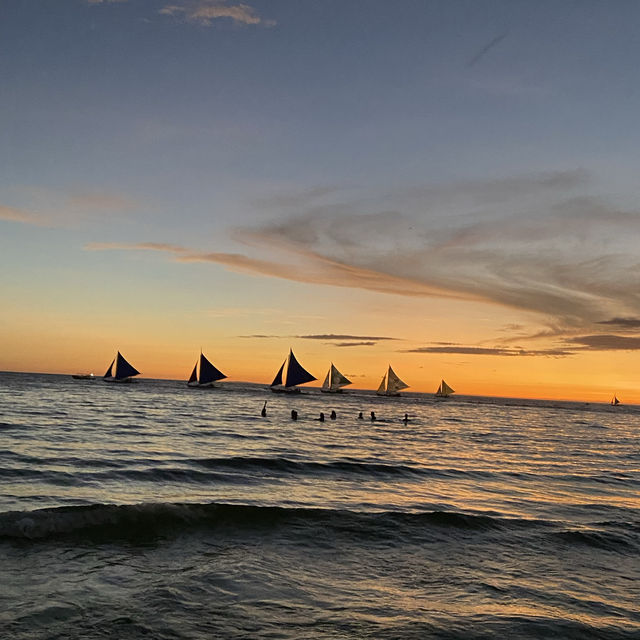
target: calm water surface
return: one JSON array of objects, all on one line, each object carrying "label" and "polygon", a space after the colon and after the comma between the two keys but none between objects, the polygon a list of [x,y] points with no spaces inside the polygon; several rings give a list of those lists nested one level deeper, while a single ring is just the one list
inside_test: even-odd
[{"label": "calm water surface", "polygon": [[[336,396],[311,392],[294,398],[277,396],[260,386],[228,383],[220,390],[194,391],[177,382],[142,380],[134,385],[112,385],[60,376],[3,373],[0,384],[0,637],[25,638],[526,638],[640,638],[640,409],[635,407],[455,397],[444,401],[415,393],[389,400],[360,392]],[[377,421],[356,419],[359,411],[377,413]],[[291,408],[298,410],[299,421],[290,420]],[[259,416],[266,399],[268,416]]]}]

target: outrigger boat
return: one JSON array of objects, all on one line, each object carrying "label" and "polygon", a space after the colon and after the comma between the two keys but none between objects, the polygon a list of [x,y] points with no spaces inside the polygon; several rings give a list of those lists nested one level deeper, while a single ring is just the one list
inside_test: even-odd
[{"label": "outrigger boat", "polygon": [[343,393],[342,387],[352,384],[353,383],[349,380],[331,363],[330,368],[321,387],[321,392],[326,393]]},{"label": "outrigger boat", "polygon": [[403,389],[408,388],[407,384],[401,380],[389,365],[387,371],[383,377],[381,382],[376,392],[377,395],[386,396],[400,396],[399,392]]},{"label": "outrigger boat", "polygon": [[210,388],[215,387],[214,382],[226,378],[227,376],[217,369],[201,352],[198,360],[194,366],[193,370],[187,384],[189,387],[196,388]]},{"label": "outrigger boat", "polygon": [[132,378],[135,376],[140,374],[118,351],[115,359],[113,360],[103,378],[104,382],[123,383],[128,383],[133,382]]},{"label": "outrigger boat", "polygon": [[317,379],[307,371],[299,364],[290,348],[289,354],[281,366],[270,386],[272,392],[277,393],[300,393],[300,389],[297,386]]}]

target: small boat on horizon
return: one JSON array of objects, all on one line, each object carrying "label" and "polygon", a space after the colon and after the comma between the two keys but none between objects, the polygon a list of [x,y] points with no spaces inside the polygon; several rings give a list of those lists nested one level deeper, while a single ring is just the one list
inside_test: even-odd
[{"label": "small boat on horizon", "polygon": [[316,378],[303,368],[294,356],[291,348],[289,354],[281,366],[270,386],[271,391],[275,393],[300,393],[300,389],[296,387],[298,385],[317,380]]},{"label": "small boat on horizon", "polygon": [[615,406],[621,403],[620,402],[618,398],[617,398],[615,394],[609,403],[613,406]]},{"label": "small boat on horizon", "polygon": [[352,382],[347,378],[331,363],[329,370],[325,378],[321,388],[321,392],[326,393],[343,393],[342,387],[352,384]]},{"label": "small boat on horizon", "polygon": [[115,359],[113,360],[103,378],[104,382],[123,383],[131,383],[133,377],[140,374],[118,351]]},{"label": "small boat on horizon", "polygon": [[435,394],[436,397],[443,398],[447,398],[456,391],[452,388],[442,379],[439,387]]},{"label": "small boat on horizon", "polygon": [[384,375],[380,384],[376,392],[377,395],[384,396],[394,397],[401,396],[399,392],[403,389],[410,387],[399,378],[390,365],[389,364],[387,372]]},{"label": "small boat on horizon", "polygon": [[75,373],[77,374],[72,374],[72,378],[78,380],[95,380],[96,378],[93,373],[85,374],[87,373]]},{"label": "small boat on horizon", "polygon": [[201,350],[200,355],[187,382],[187,386],[194,388],[216,388],[214,382],[228,377],[217,369],[204,355]]}]

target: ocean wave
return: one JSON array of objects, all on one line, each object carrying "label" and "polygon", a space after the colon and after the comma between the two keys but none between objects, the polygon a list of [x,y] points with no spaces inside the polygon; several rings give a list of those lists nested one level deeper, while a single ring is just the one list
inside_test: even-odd
[{"label": "ocean wave", "polygon": [[259,529],[290,528],[302,531],[305,526],[314,529],[318,527],[364,537],[425,535],[425,530],[454,529],[478,532],[545,525],[545,521],[531,521],[449,511],[409,512],[363,512],[329,509],[244,505],[221,503],[143,503],[128,505],[98,504],[49,508],[27,511],[0,512],[0,538],[30,540],[75,535],[108,539],[154,537],[176,531],[180,532],[203,528]]}]

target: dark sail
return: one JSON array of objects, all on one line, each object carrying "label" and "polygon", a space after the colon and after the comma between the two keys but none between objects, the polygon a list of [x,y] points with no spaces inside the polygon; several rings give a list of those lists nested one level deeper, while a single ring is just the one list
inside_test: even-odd
[{"label": "dark sail", "polygon": [[110,365],[107,371],[104,375],[104,378],[111,378],[112,376],[112,370],[115,360],[115,358]]},{"label": "dark sail", "polygon": [[140,374],[131,364],[130,365],[122,355],[118,352],[117,354],[115,372],[114,378],[117,380],[121,380],[127,378]]},{"label": "dark sail", "polygon": [[188,381],[188,383],[196,382],[197,378],[197,362],[194,366],[194,368]]},{"label": "dark sail", "polygon": [[213,365],[209,362],[205,356],[201,353],[200,358],[200,371],[199,384],[206,384],[228,377],[220,371]]},{"label": "dark sail", "polygon": [[285,360],[278,371],[273,381],[270,386],[272,387],[277,385],[281,385],[282,383],[282,375],[284,367],[286,363],[286,360]]},{"label": "dark sail", "polygon": [[316,380],[317,379],[308,372],[299,364],[294,355],[291,349],[288,360],[288,367],[284,386],[289,387]]}]

